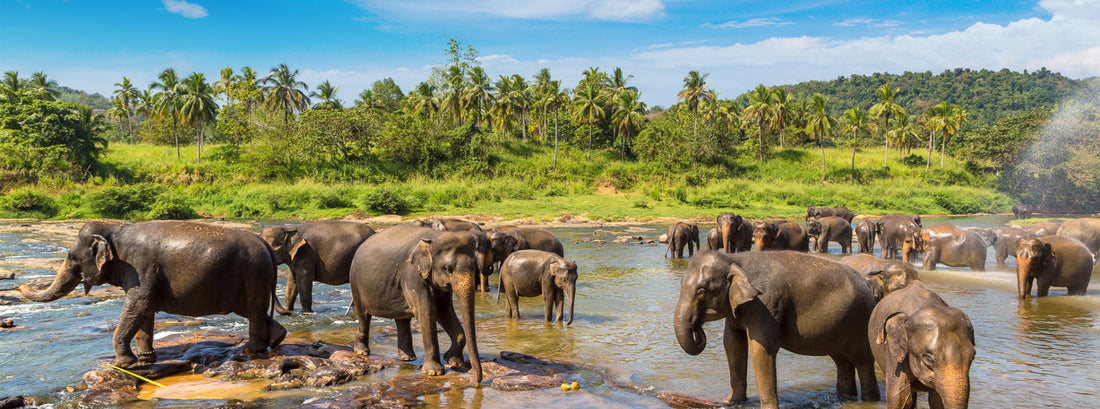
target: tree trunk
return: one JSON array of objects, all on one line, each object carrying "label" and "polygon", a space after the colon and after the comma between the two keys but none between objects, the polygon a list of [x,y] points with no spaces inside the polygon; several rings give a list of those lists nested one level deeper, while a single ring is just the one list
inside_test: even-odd
[{"label": "tree trunk", "polygon": [[762,119],[758,124],[758,130],[759,128],[758,137],[758,144],[759,142],[758,151],[758,160],[763,160],[763,156],[764,152],[763,148],[764,144],[763,143],[764,121]]},{"label": "tree trunk", "polygon": [[554,166],[556,167],[558,156],[558,142],[559,138],[558,119],[558,110],[555,110],[555,116],[554,120],[555,128],[554,153]]},{"label": "tree trunk", "polygon": [[785,148],[784,128],[781,124],[778,128],[780,138],[781,148],[781,149],[785,149]]},{"label": "tree trunk", "polygon": [[526,125],[526,119],[525,110],[521,110],[521,122],[522,130],[521,128],[523,142],[525,143],[527,142]]},{"label": "tree trunk", "polygon": [[818,136],[819,145],[821,150],[822,158],[822,182],[824,182],[826,177],[826,158],[823,143],[823,136]]},{"label": "tree trunk", "polygon": [[175,142],[175,145],[177,153],[177,160],[181,159],[179,140],[178,135],[177,122],[177,118],[173,114],[173,134]]},{"label": "tree trunk", "polygon": [[940,139],[942,139],[941,144],[941,169],[945,168],[944,167],[944,163],[945,151],[946,143],[948,139],[946,135],[946,134]]},{"label": "tree trunk", "polygon": [[935,139],[935,135],[934,131],[930,131],[929,142],[929,149],[927,158],[926,163],[926,172],[930,170],[930,166],[931,156],[933,152],[933,148]]},{"label": "tree trunk", "polygon": [[890,145],[889,136],[888,131],[889,133],[889,127],[888,127],[890,115],[888,113],[885,118],[884,131],[884,135],[886,144],[884,160],[884,167],[888,167],[888,156]]},{"label": "tree trunk", "polygon": [[592,132],[593,123],[590,121],[589,123],[587,149],[587,159],[591,160],[590,159],[591,150]]},{"label": "tree trunk", "polygon": [[203,136],[203,125],[201,121],[197,124],[197,137],[198,135],[197,143],[197,159],[200,163],[202,158]]},{"label": "tree trunk", "polygon": [[853,173],[855,170],[855,160],[856,152],[857,138],[857,134],[853,134],[852,147],[852,160],[851,164]]}]

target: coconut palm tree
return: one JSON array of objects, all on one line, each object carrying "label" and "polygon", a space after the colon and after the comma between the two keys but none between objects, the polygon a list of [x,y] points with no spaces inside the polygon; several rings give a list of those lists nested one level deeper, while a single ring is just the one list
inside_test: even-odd
[{"label": "coconut palm tree", "polygon": [[310,100],[305,92],[310,87],[304,82],[297,80],[298,70],[290,71],[289,67],[284,63],[272,69],[268,76],[262,81],[265,86],[265,93],[264,104],[270,109],[284,112],[285,125],[289,127],[293,113],[305,110],[310,105]]},{"label": "coconut palm tree", "polygon": [[806,132],[818,140],[822,156],[822,181],[825,181],[826,169],[826,160],[823,142],[825,138],[832,138],[834,130],[836,127],[836,119],[829,114],[829,99],[821,94],[814,94],[810,102],[809,112],[806,127]]},{"label": "coconut palm tree", "polygon": [[639,94],[638,90],[623,89],[618,95],[614,102],[614,110],[611,118],[613,126],[618,130],[622,139],[621,144],[621,158],[626,159],[626,147],[632,131],[636,129],[640,130],[645,118],[644,114],[647,108],[646,104],[639,99]]},{"label": "coconut palm tree", "polygon": [[513,74],[511,84],[512,88],[510,92],[512,94],[510,98],[512,102],[513,113],[518,110],[520,117],[520,123],[523,143],[527,141],[527,112],[530,108],[532,99],[530,87],[522,76],[518,74]]},{"label": "coconut palm tree", "polygon": [[945,119],[945,125],[943,135],[943,140],[941,146],[941,169],[944,168],[944,161],[946,145],[950,137],[958,134],[961,130],[962,126],[968,118],[968,112],[962,107],[957,105],[953,105],[948,112]]},{"label": "coconut palm tree", "polygon": [[9,98],[14,98],[24,91],[24,81],[19,78],[17,71],[9,71],[5,72],[2,80],[0,80],[0,91],[2,91],[3,95]]},{"label": "coconut palm tree", "polygon": [[579,116],[587,122],[588,126],[588,136],[587,159],[590,159],[591,152],[592,130],[596,121],[604,117],[605,111],[602,106],[604,94],[600,92],[596,81],[582,81],[581,86],[575,90],[575,94],[573,99],[574,115]]},{"label": "coconut palm tree", "polygon": [[218,107],[214,99],[214,90],[206,81],[202,73],[195,72],[183,81],[179,98],[180,116],[184,123],[195,126],[197,133],[197,151],[198,159],[200,162],[204,143],[204,125],[215,120]]},{"label": "coconut palm tree", "polygon": [[772,94],[771,103],[771,115],[774,123],[779,133],[781,149],[785,149],[784,127],[790,122],[794,102],[786,88],[780,87],[774,87],[770,90]]},{"label": "coconut palm tree", "polygon": [[[123,101],[121,97],[116,96],[112,100],[112,107],[106,111],[108,119],[117,121],[120,125],[125,122],[128,122],[132,114],[130,109]],[[132,135],[130,138],[132,144]]]},{"label": "coconut palm tree", "polygon": [[541,102],[546,109],[554,111],[554,117],[555,137],[554,144],[555,148],[554,159],[554,165],[556,166],[558,151],[559,132],[558,121],[559,113],[562,107],[569,102],[569,95],[568,90],[561,90],[559,80],[551,80],[546,86],[543,98]]},{"label": "coconut palm tree", "polygon": [[441,105],[443,111],[449,112],[452,116],[454,125],[457,126],[462,119],[463,95],[464,97],[465,81],[461,68],[455,65],[449,66],[444,76],[444,88]]},{"label": "coconut palm tree", "polygon": [[492,94],[492,104],[489,109],[493,119],[491,122],[499,121],[497,125],[505,140],[508,139],[514,113],[516,109],[517,102],[513,99],[516,95],[514,91],[513,83],[510,77],[501,75],[495,83],[494,88],[496,92]]},{"label": "coconut palm tree", "polygon": [[845,111],[841,120],[842,124],[841,133],[851,133],[852,137],[851,141],[852,147],[852,170],[855,171],[855,156],[860,134],[868,135],[875,130],[877,130],[877,126],[871,119],[867,112],[856,106]]},{"label": "coconut palm tree", "polygon": [[891,117],[898,118],[906,114],[905,109],[894,102],[897,90],[892,88],[889,82],[876,89],[875,94],[879,101],[871,107],[869,111],[876,119],[880,118],[884,118],[883,135],[886,143],[884,157],[884,167],[888,165],[888,156],[890,144],[889,131],[890,133],[889,123]]},{"label": "coconut palm tree", "polygon": [[354,102],[356,107],[364,107],[368,109],[378,109],[382,106],[378,98],[376,97],[371,89],[365,89],[358,95],[358,99]]},{"label": "coconut palm tree", "polygon": [[225,67],[219,71],[219,80],[212,85],[215,92],[214,96],[224,96],[226,101],[226,105],[232,105],[233,103],[231,94],[233,85],[236,79],[235,78],[233,70],[231,67]]},{"label": "coconut palm tree", "polygon": [[33,73],[28,85],[31,91],[36,94],[37,97],[43,100],[50,101],[56,100],[60,95],[57,82],[53,80],[49,80],[44,72],[41,71]]},{"label": "coconut palm tree", "polygon": [[407,99],[411,105],[414,113],[420,115],[424,115],[430,118],[436,118],[441,109],[439,98],[436,94],[437,87],[429,81],[425,81],[418,84],[416,88],[412,91]]},{"label": "coconut palm tree", "polygon": [[117,88],[113,93],[120,104],[122,109],[115,112],[126,116],[124,119],[126,126],[127,134],[132,144],[133,140],[132,126],[130,118],[133,111],[132,106],[138,92],[131,82],[129,78],[123,77],[122,81],[114,84]]},{"label": "coconut palm tree", "polygon": [[488,107],[492,102],[493,85],[482,67],[478,66],[474,66],[469,70],[468,75],[469,80],[464,90],[462,99],[465,112],[469,112],[471,117],[475,118],[477,126],[480,127],[486,111]]},{"label": "coconut palm tree", "polygon": [[100,135],[107,129],[107,125],[102,115],[95,113],[92,108],[84,105],[77,105],[78,125],[76,131],[82,136],[76,139],[80,145],[71,151],[76,155],[76,162],[86,169],[95,163],[95,159],[101,152],[107,148],[108,141]]},{"label": "coconut palm tree", "polygon": [[907,154],[920,140],[916,125],[909,115],[901,115],[896,118],[896,126],[892,129],[888,131],[888,137],[894,144],[895,148],[899,149],[899,154]]},{"label": "coconut palm tree", "polygon": [[695,70],[691,70],[683,79],[684,88],[677,94],[678,99],[684,101],[691,112],[693,117],[693,138],[697,140],[697,131],[698,113],[699,103],[715,99],[717,95],[712,91],[707,89],[707,85],[706,80],[710,73],[702,74]]},{"label": "coconut palm tree", "polygon": [[767,122],[770,118],[772,114],[772,108],[774,100],[774,96],[772,92],[762,84],[760,84],[750,92],[748,97],[749,101],[749,105],[744,110],[744,117],[754,122],[758,129],[758,160],[763,160],[764,156],[764,140],[763,136]]},{"label": "coconut palm tree", "polygon": [[945,101],[930,108],[924,115],[924,119],[925,126],[929,131],[929,149],[926,164],[926,171],[930,170],[931,155],[933,154],[935,142],[935,134],[945,129],[948,124],[947,118],[950,112],[950,107]]},{"label": "coconut palm tree", "polygon": [[543,102],[547,92],[547,88],[552,79],[551,74],[548,68],[542,68],[533,76],[534,82],[532,85],[533,89],[532,96],[532,109],[539,113],[539,130],[540,136],[544,141],[546,138],[545,132],[548,127],[547,123],[549,119],[548,110]]},{"label": "coconut palm tree", "polygon": [[308,97],[321,99],[313,108],[337,109],[342,107],[341,102],[337,99],[335,95],[339,87],[335,87],[327,80],[326,80],[316,86],[315,91],[310,93]]},{"label": "coconut palm tree", "polygon": [[158,75],[158,81],[150,83],[150,89],[159,90],[156,96],[156,110],[159,117],[163,119],[166,116],[171,119],[172,129],[177,155],[177,160],[181,159],[178,133],[179,105],[179,98],[181,85],[175,71],[171,68],[167,68]]}]

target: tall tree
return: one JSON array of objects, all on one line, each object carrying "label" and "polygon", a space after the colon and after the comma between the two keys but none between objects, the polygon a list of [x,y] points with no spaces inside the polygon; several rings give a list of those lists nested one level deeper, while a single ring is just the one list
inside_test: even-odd
[{"label": "tall tree", "polygon": [[41,71],[33,73],[28,85],[31,91],[34,92],[37,98],[48,101],[55,101],[60,95],[57,82],[53,80],[49,80],[44,72]]},{"label": "tall tree", "polygon": [[204,126],[215,119],[218,107],[214,99],[214,90],[206,81],[202,73],[194,72],[181,83],[182,91],[179,97],[180,101],[180,115],[184,122],[195,127],[197,134],[197,159],[201,161],[204,139]]},{"label": "tall tree", "polygon": [[766,125],[772,114],[772,108],[774,100],[774,94],[766,87],[762,84],[760,84],[749,93],[749,104],[744,110],[744,116],[756,124],[758,131],[758,151],[757,160],[763,160],[765,143],[763,135],[767,126]]},{"label": "tall tree", "polygon": [[961,130],[962,126],[968,118],[968,114],[966,110],[960,106],[956,105],[953,105],[948,112],[945,118],[945,124],[941,147],[941,169],[944,168],[946,145],[951,137],[958,134]]},{"label": "tall tree", "polygon": [[868,135],[872,132],[877,129],[877,125],[873,123],[870,117],[865,111],[858,107],[853,107],[845,111],[841,120],[843,124],[841,131],[842,132],[851,134],[852,154],[852,170],[855,171],[855,157],[860,135]]},{"label": "tall tree", "polygon": [[[116,96],[112,100],[112,106],[106,113],[109,119],[117,121],[120,125],[125,122],[128,122],[132,114],[129,107],[126,106],[121,97]],[[131,142],[132,144],[132,136],[130,136]]]},{"label": "tall tree", "polygon": [[554,158],[554,166],[556,166],[558,154],[559,131],[558,122],[560,110],[569,102],[569,95],[568,90],[561,90],[559,80],[552,80],[547,84],[542,102],[546,109],[554,111],[554,122],[555,132],[554,145],[555,149]]},{"label": "tall tree", "polygon": [[381,109],[381,105],[378,99],[375,95],[372,90],[368,89],[364,89],[358,96],[357,100],[355,102],[355,107],[364,107],[370,109]]},{"label": "tall tree", "polygon": [[946,102],[941,102],[928,110],[924,115],[924,120],[925,126],[929,131],[929,148],[926,163],[926,171],[930,171],[931,156],[934,150],[936,132],[940,132],[948,125],[947,120],[951,106]]},{"label": "tall tree", "polygon": [[899,105],[895,103],[896,91],[898,90],[892,88],[890,83],[885,83],[875,90],[875,94],[879,101],[870,108],[869,112],[876,118],[884,118],[883,135],[886,143],[884,151],[884,167],[888,166],[888,159],[890,143],[890,138],[889,134],[890,130],[889,125],[891,117],[899,118],[907,114],[905,109]]},{"label": "tall tree", "polygon": [[590,159],[591,153],[592,130],[596,121],[603,118],[605,111],[602,106],[603,98],[604,93],[601,93],[595,81],[582,81],[582,86],[575,90],[575,94],[573,100],[574,114],[579,116],[587,122],[588,126],[588,136],[587,159]]},{"label": "tall tree", "polygon": [[14,98],[24,91],[24,81],[19,78],[17,71],[8,71],[4,73],[2,81],[0,81],[0,91],[2,91],[4,96],[10,98]]},{"label": "tall tree", "polygon": [[778,131],[781,149],[785,149],[784,127],[789,123],[794,103],[787,89],[782,87],[773,87],[771,90],[772,95],[771,108],[771,115],[774,123]]},{"label": "tall tree", "polygon": [[693,139],[698,139],[697,131],[698,113],[699,104],[702,102],[715,99],[717,95],[712,91],[707,89],[707,85],[706,80],[710,73],[702,74],[695,70],[691,70],[683,79],[684,88],[678,92],[677,96],[679,100],[683,100],[686,104],[693,117]]},{"label": "tall tree", "polygon": [[491,101],[493,89],[492,83],[482,67],[475,66],[470,68],[467,74],[469,78],[463,96],[463,103],[464,111],[470,113],[466,116],[474,118],[478,127],[481,127],[483,118],[488,106]]},{"label": "tall tree", "polygon": [[618,95],[614,102],[614,111],[612,115],[612,123],[621,136],[621,158],[625,160],[628,141],[632,131],[636,129],[640,130],[645,119],[644,114],[647,108],[646,104],[639,99],[639,92],[635,90],[623,89]]},{"label": "tall tree", "polygon": [[381,108],[387,112],[393,112],[399,108],[404,98],[404,94],[400,87],[395,82],[392,78],[387,78],[372,82],[371,90],[375,97],[376,97]]},{"label": "tall tree", "polygon": [[133,136],[131,120],[133,103],[136,97],[138,92],[131,82],[129,78],[123,77],[122,81],[114,84],[117,88],[113,93],[120,104],[122,108],[115,113],[122,115],[126,125],[127,135],[131,144],[133,141]]},{"label": "tall tree", "polygon": [[532,95],[530,87],[522,76],[518,74],[513,74],[511,83],[512,87],[511,92],[511,98],[513,105],[513,111],[518,110],[520,117],[520,123],[523,143],[527,141],[527,113],[531,106]]},{"label": "tall tree", "polygon": [[548,93],[549,82],[552,80],[549,68],[542,68],[533,76],[532,109],[539,113],[538,124],[540,137],[546,141],[546,131],[548,127],[549,116],[547,107],[544,103],[545,97]]},{"label": "tall tree", "polygon": [[226,105],[232,105],[233,103],[231,94],[235,78],[233,68],[229,67],[225,67],[219,71],[219,80],[214,83],[215,96],[224,96],[226,99]]},{"label": "tall tree", "polygon": [[416,88],[410,94],[407,100],[411,102],[412,109],[415,114],[427,116],[429,118],[437,118],[441,108],[439,97],[436,95],[437,87],[429,81],[425,81],[418,84]]},{"label": "tall tree", "polygon": [[508,139],[514,113],[516,109],[517,102],[513,98],[516,96],[513,89],[513,82],[509,76],[500,75],[494,86],[496,91],[492,96],[493,102],[489,110],[493,118],[493,122],[497,122],[498,129],[506,140]]},{"label": "tall tree", "polygon": [[262,101],[262,82],[256,71],[249,66],[245,66],[241,68],[241,73],[234,83],[235,92],[239,94],[237,97],[244,107],[247,112],[248,123],[252,124],[252,114],[257,101]]},{"label": "tall tree", "polygon": [[334,86],[327,80],[326,80],[317,85],[314,92],[309,93],[309,97],[318,99],[321,101],[314,105],[315,108],[334,109],[342,108],[341,102],[336,97],[336,93],[339,87]]},{"label": "tall tree", "polygon": [[909,115],[901,115],[896,118],[896,124],[894,128],[889,131],[888,136],[890,140],[894,142],[894,147],[899,150],[899,154],[911,152],[911,149],[920,142],[920,137],[917,131],[917,127]]},{"label": "tall tree", "polygon": [[806,126],[806,132],[817,139],[821,150],[822,158],[822,181],[825,181],[826,169],[826,160],[823,142],[825,138],[832,138],[834,130],[836,126],[836,119],[829,114],[829,99],[821,94],[814,94],[810,102],[809,113]]},{"label": "tall tree", "polygon": [[286,64],[282,64],[272,69],[268,76],[263,80],[266,88],[264,103],[270,109],[284,112],[285,126],[290,127],[292,114],[305,110],[310,105],[310,100],[305,92],[310,87],[304,82],[297,80],[298,70],[291,71]]},{"label": "tall tree", "polygon": [[158,80],[150,84],[150,88],[158,90],[156,108],[159,117],[163,119],[166,116],[170,118],[172,126],[172,130],[177,154],[177,160],[181,158],[178,132],[179,106],[180,83],[177,75],[173,68],[167,68],[158,75]]}]

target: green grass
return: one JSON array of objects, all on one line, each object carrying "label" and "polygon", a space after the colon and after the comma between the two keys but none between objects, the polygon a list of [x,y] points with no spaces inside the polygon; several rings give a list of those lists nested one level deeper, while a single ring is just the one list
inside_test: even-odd
[{"label": "green grass", "polygon": [[[1006,212],[1016,201],[992,189],[994,180],[968,172],[962,164],[949,158],[943,171],[935,157],[932,172],[925,172],[924,167],[901,164],[901,155],[891,151],[890,169],[883,169],[881,148],[856,153],[856,172],[851,170],[851,150],[827,149],[827,181],[822,183],[820,151],[815,148],[784,150],[762,163],[742,154],[729,169],[719,166],[701,166],[677,173],[650,163],[618,160],[618,152],[596,150],[588,160],[584,150],[562,145],[557,166],[553,162],[553,147],[507,143],[493,149],[489,157],[494,176],[395,177],[394,183],[329,183],[306,179],[291,181],[262,181],[243,165],[218,159],[219,145],[207,146],[202,163],[195,160],[195,146],[183,147],[179,161],[172,146],[112,144],[103,161],[109,174],[86,183],[56,188],[30,187],[0,197],[0,217],[71,218],[119,217],[143,219],[193,214],[239,218],[311,219],[338,218],[354,213],[377,214],[395,210],[410,216],[475,214],[508,218],[530,218],[547,221],[567,214],[608,221],[645,220],[664,217],[710,219],[720,212],[731,211],[750,217],[794,217],[803,215],[807,206],[846,206],[857,213],[876,214],[895,212],[939,214]],[[108,200],[131,191],[142,199],[116,205]],[[41,207],[27,200],[43,202]]]}]

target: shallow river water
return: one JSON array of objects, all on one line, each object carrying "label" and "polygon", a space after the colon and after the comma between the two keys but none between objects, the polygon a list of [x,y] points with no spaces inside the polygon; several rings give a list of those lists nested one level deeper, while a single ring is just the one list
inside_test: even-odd
[{"label": "shallow river water", "polygon": [[[494,356],[503,350],[579,362],[611,379],[651,392],[672,391],[719,401],[729,393],[728,371],[721,345],[721,321],[705,325],[710,343],[702,354],[690,357],[680,349],[673,334],[672,317],[686,261],[665,259],[663,245],[622,245],[579,242],[593,237],[594,228],[551,229],[564,242],[566,256],[579,264],[577,316],[571,327],[543,323],[541,298],[521,299],[522,321],[504,320],[502,306],[490,295],[478,296],[478,336],[482,357]],[[1100,276],[1095,273],[1087,296],[1066,296],[1064,288],[1053,289],[1050,297],[1020,301],[1015,298],[1015,262],[1010,256],[1007,268],[996,268],[991,248],[986,273],[941,266],[934,272],[922,272],[922,279],[949,303],[967,313],[975,326],[977,355],[971,371],[973,408],[1071,408],[1100,407]],[[109,339],[121,307],[122,299],[65,298],[49,304],[26,303],[0,306],[0,317],[8,317],[29,328],[0,333],[0,397],[19,393],[50,402],[73,402],[73,396],[64,389],[81,384],[81,375],[96,366],[96,361],[113,355]],[[504,393],[488,388],[459,390],[425,398],[429,406],[498,408],[558,406],[573,407],[667,407],[660,400],[596,382],[569,393],[556,389]],[[777,366],[780,405],[798,408],[885,408],[885,402],[839,402],[834,395],[835,368],[830,358],[798,356],[782,350]],[[342,315],[351,297],[347,286],[318,285],[314,287],[315,313],[276,318],[292,332],[288,340],[316,340],[344,344],[351,343],[357,321]],[[242,382],[188,391],[186,385],[195,375],[171,377],[163,382],[178,386],[175,397],[260,400],[270,407],[292,406],[312,397],[325,397],[412,370],[404,369],[367,376],[337,388],[261,393],[265,382]],[[22,232],[0,234],[0,269],[11,265],[16,258],[62,257],[70,243],[43,237],[30,228]],[[161,329],[157,338],[172,332],[214,329],[247,334],[245,319],[233,315],[204,317],[205,324]],[[925,226],[944,224],[990,227],[1004,226],[1009,217],[985,216],[947,219],[924,218]],[[395,339],[375,333],[372,350],[379,355],[396,356]],[[23,270],[16,281],[0,281],[0,290],[31,278],[54,276],[50,269]],[[192,406],[184,402],[159,401],[130,404],[134,407]],[[750,368],[749,407],[758,404]],[[645,226],[653,231],[635,234],[657,237],[666,226]],[[156,392],[160,398],[173,398],[170,387]],[[376,319],[375,326],[392,325],[392,321]],[[602,228],[625,235],[627,228]],[[830,253],[839,259],[839,247],[834,243]],[[918,407],[928,407],[923,394]],[[423,353],[416,336],[418,353]]]}]

